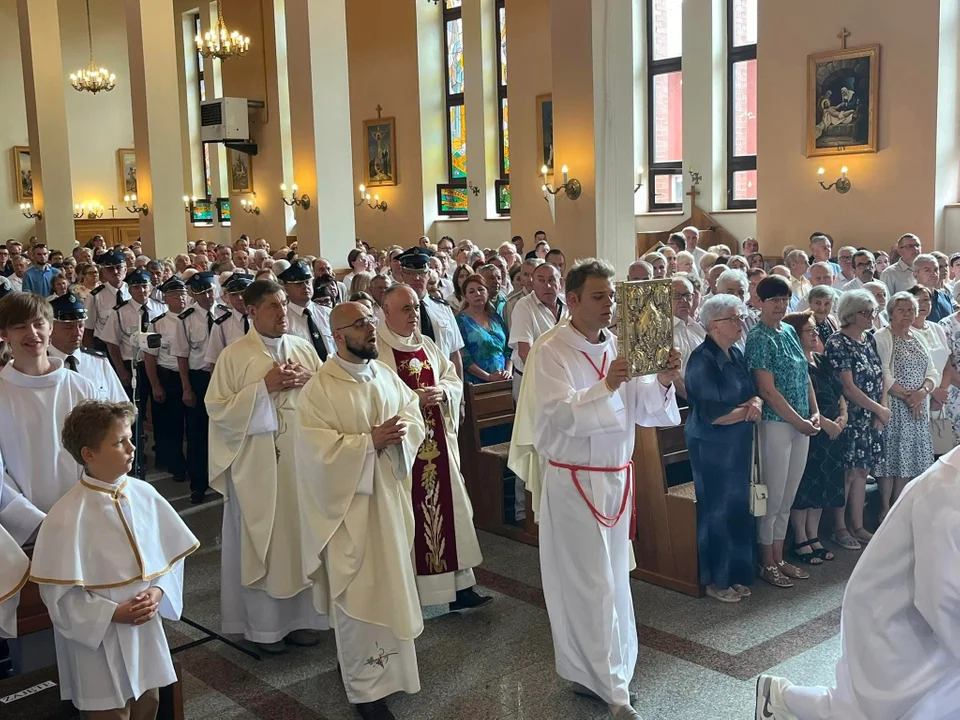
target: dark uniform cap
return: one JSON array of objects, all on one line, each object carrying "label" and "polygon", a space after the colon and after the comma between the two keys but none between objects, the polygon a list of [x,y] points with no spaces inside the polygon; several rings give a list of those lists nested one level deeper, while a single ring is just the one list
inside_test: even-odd
[{"label": "dark uniform cap", "polygon": [[169,292],[186,291],[186,285],[180,277],[172,277],[160,286],[161,292],[165,293]]},{"label": "dark uniform cap", "polygon": [[187,284],[190,290],[197,293],[201,293],[211,289],[214,285],[214,273],[210,271],[196,272],[190,279]]},{"label": "dark uniform cap", "polygon": [[433,254],[426,249],[418,247],[407,249],[396,258],[403,269],[414,270],[427,270],[429,267],[429,260]]},{"label": "dark uniform cap", "polygon": [[304,282],[313,277],[312,270],[307,262],[303,260],[299,260],[289,265],[291,266],[277,276],[280,283],[295,283]]},{"label": "dark uniform cap", "polygon": [[116,266],[125,265],[126,259],[124,253],[111,249],[95,257],[96,264],[103,266]]},{"label": "dark uniform cap", "polygon": [[152,276],[144,270],[136,269],[127,274],[125,278],[127,285],[144,285],[151,284],[152,280]]},{"label": "dark uniform cap", "polygon": [[223,287],[226,292],[231,293],[242,293],[245,289],[251,285],[254,280],[251,276],[240,274],[235,274],[229,278]]},{"label": "dark uniform cap", "polygon": [[86,312],[83,300],[77,295],[71,292],[69,292],[51,301],[51,306],[53,311],[54,319],[60,321],[74,321],[81,320],[86,318]]}]

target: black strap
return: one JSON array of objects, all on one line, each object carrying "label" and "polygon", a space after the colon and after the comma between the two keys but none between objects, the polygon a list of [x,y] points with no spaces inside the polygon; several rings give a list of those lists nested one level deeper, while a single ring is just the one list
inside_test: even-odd
[{"label": "black strap", "polygon": [[207,319],[208,337],[213,328],[214,322],[213,317],[208,310],[207,315]]},{"label": "black strap", "polygon": [[304,315],[306,318],[308,330],[313,345],[321,360],[326,361],[328,355],[327,350],[322,337],[309,311],[304,308]]},{"label": "black strap", "polygon": [[432,340],[436,341],[434,326],[426,307],[427,298],[425,297],[420,300],[420,327],[422,335],[428,337]]},{"label": "black strap", "polygon": [[141,306],[140,315],[141,316],[140,323],[140,328],[141,332],[146,332],[148,328],[149,320],[149,314],[146,305]]},{"label": "black strap", "polygon": [[248,315],[244,315],[242,316],[243,320],[244,334],[248,334],[250,327],[249,319]]},{"label": "black strap", "polygon": [[77,360],[73,355],[69,355],[65,357],[65,364],[69,370],[74,372],[78,372]]}]

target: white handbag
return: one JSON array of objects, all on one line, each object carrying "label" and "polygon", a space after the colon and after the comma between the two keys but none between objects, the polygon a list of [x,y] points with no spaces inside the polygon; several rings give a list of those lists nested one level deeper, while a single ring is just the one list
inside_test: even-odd
[{"label": "white handbag", "polygon": [[753,437],[753,450],[751,468],[750,491],[750,510],[752,515],[756,517],[761,517],[765,515],[767,511],[767,506],[768,488],[766,484],[761,482],[762,478],[759,442],[759,434],[757,425],[755,423]]},{"label": "white handbag", "polygon": [[933,444],[934,454],[938,456],[946,454],[956,446],[957,442],[952,423],[945,410],[942,406],[940,410],[930,410],[930,427]]}]

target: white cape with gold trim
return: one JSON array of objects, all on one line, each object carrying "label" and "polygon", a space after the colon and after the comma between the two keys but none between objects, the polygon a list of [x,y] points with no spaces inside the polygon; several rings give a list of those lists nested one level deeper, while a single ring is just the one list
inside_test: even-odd
[{"label": "white cape with gold trim", "polygon": [[30,579],[39,584],[82,586],[88,589],[120,587],[139,581],[149,581],[167,573],[176,563],[200,547],[197,539],[169,504],[150,484],[134,478],[122,477],[112,488],[84,474],[81,481],[56,502],[41,525],[33,555]]},{"label": "white cape with gold trim", "polygon": [[27,581],[29,572],[29,560],[17,542],[0,525],[0,637],[15,637],[17,628],[16,615],[20,591]]}]

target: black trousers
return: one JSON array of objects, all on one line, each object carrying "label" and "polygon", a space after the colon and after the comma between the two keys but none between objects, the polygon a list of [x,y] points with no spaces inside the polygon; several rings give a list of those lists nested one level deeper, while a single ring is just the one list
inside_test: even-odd
[{"label": "black trousers", "polygon": [[166,397],[165,401],[161,403],[153,399],[154,433],[158,465],[165,466],[175,478],[185,478],[187,474],[187,464],[183,447],[185,435],[185,407],[182,400],[182,384],[178,372],[158,366],[157,373]]},{"label": "black trousers", "polygon": [[209,488],[208,475],[208,417],[204,402],[211,375],[207,370],[190,370],[189,374],[191,386],[196,398],[195,407],[186,407],[187,463],[191,492],[204,492]]},{"label": "black trousers", "polygon": [[[148,403],[151,399],[151,386],[143,364],[139,363],[137,367],[137,382],[136,397],[134,397],[132,387],[126,390],[128,398],[137,406],[137,416],[135,424],[135,430],[132,435],[132,442],[136,449],[136,458],[134,466],[134,473],[137,478],[144,479],[146,474],[146,437],[145,424],[147,416]],[[133,373],[133,361],[123,361],[128,373]]]}]

